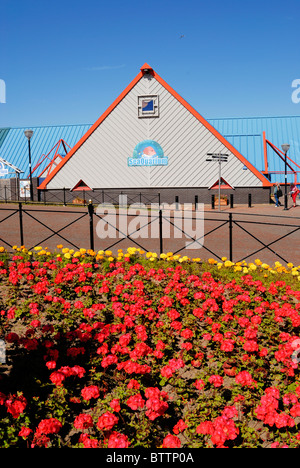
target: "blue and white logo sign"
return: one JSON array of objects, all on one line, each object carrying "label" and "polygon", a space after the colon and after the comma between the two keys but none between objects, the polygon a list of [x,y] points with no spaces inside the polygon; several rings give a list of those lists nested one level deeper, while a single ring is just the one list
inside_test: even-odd
[{"label": "blue and white logo sign", "polygon": [[134,149],[132,157],[128,157],[128,166],[151,166],[168,165],[168,157],[165,157],[163,150],[157,142],[153,140],[144,140],[136,145]]},{"label": "blue and white logo sign", "polygon": [[1,161],[0,163],[0,177],[5,175],[8,174],[8,169],[5,169],[4,165]]}]

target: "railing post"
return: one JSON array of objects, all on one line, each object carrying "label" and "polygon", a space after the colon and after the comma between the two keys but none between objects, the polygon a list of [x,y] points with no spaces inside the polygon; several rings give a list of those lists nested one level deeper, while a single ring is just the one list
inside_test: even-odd
[{"label": "railing post", "polygon": [[159,209],[159,234],[160,250],[160,254],[164,253],[163,252],[163,228],[162,221],[163,223],[162,211],[163,210]]},{"label": "railing post", "polygon": [[234,202],[234,198],[233,194],[230,194],[230,208],[233,208]]},{"label": "railing post", "polygon": [[19,223],[20,237],[20,241],[22,247],[24,244],[23,227],[22,207],[22,204],[23,203],[19,202]]},{"label": "railing post", "polygon": [[66,206],[66,190],[64,186],[63,191],[63,205]]},{"label": "railing post", "polygon": [[215,196],[213,193],[211,196],[211,205],[212,209],[215,209]]},{"label": "railing post", "polygon": [[248,207],[251,208],[252,204],[252,197],[250,192],[248,195]]},{"label": "railing post", "polygon": [[233,226],[232,219],[232,213],[229,213],[229,259],[232,263],[233,255],[233,248],[232,230]]},{"label": "railing post", "polygon": [[197,210],[198,206],[198,195],[195,195],[195,210]]},{"label": "railing post", "polygon": [[93,250],[94,250],[94,235],[93,220],[94,208],[92,203],[90,199],[88,206],[89,219],[90,235],[90,249]]}]

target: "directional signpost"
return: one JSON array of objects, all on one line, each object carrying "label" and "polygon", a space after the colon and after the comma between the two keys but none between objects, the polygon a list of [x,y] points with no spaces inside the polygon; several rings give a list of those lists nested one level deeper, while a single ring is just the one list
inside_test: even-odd
[{"label": "directional signpost", "polygon": [[214,162],[218,162],[219,164],[219,196],[218,200],[219,210],[220,212],[220,206],[221,186],[221,166],[222,162],[227,162],[228,160],[228,154],[218,153],[207,153],[208,159],[207,157],[206,161]]}]

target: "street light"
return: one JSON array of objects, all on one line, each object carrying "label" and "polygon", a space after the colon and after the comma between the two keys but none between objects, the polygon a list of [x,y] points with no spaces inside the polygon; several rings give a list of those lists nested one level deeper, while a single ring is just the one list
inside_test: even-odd
[{"label": "street light", "polygon": [[285,187],[284,204],[284,210],[288,210],[287,195],[287,153],[290,147],[290,145],[288,144],[284,144],[280,147],[282,147],[282,149],[285,154]]},{"label": "street light", "polygon": [[25,130],[24,133],[28,140],[29,159],[29,163],[30,187],[30,200],[33,201],[33,186],[32,182],[31,165],[31,153],[30,140],[33,135],[34,132],[32,130],[28,129],[29,130]]}]

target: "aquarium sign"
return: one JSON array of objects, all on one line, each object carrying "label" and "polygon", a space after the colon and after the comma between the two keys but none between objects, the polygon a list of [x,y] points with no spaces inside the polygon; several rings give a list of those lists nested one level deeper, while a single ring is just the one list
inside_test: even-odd
[{"label": "aquarium sign", "polygon": [[136,145],[133,152],[132,157],[128,157],[128,166],[163,166],[168,164],[168,157],[165,156],[163,150],[160,145],[156,142],[152,140],[144,140]]}]

